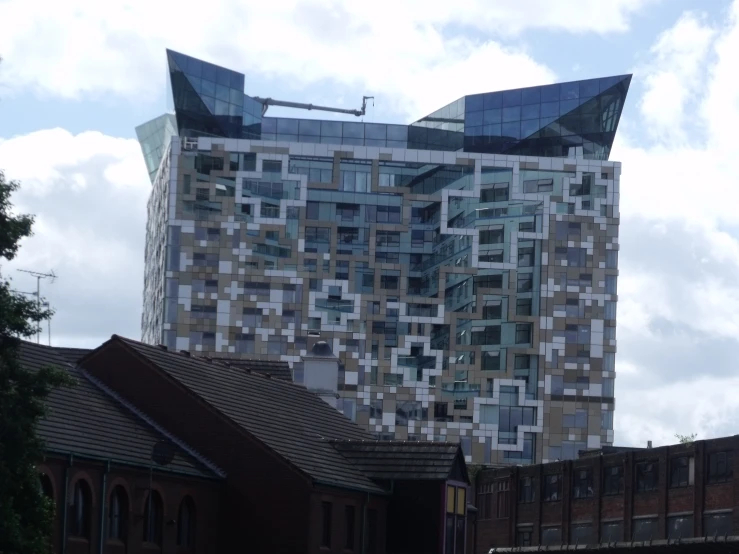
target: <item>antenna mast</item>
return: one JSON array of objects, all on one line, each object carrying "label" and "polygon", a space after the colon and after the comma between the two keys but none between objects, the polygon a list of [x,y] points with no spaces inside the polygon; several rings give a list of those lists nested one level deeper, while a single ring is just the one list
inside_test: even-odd
[{"label": "antenna mast", "polygon": [[[19,269],[18,271],[26,273],[36,278],[37,282],[37,287],[35,295],[37,300],[37,308],[40,313],[42,306],[40,292],[40,283],[41,279],[49,279],[52,284],[57,277],[52,269],[49,273],[45,273],[28,270]],[[40,343],[41,325],[39,321],[37,329],[37,343]],[[50,326],[49,328],[49,341],[50,339]],[[48,306],[48,302],[44,304]]]}]

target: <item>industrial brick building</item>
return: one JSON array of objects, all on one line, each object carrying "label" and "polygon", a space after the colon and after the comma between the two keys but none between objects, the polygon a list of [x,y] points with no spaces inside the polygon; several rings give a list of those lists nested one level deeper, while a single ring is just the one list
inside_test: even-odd
[{"label": "industrial brick building", "polygon": [[739,436],[655,448],[604,449],[582,452],[579,459],[538,465],[482,470],[476,477],[477,535],[475,541],[477,554],[487,553],[490,549],[565,548],[600,548],[617,543],[626,550],[643,541],[653,546],[674,543],[692,544],[695,552],[702,543],[739,536],[739,470],[736,466]]}]

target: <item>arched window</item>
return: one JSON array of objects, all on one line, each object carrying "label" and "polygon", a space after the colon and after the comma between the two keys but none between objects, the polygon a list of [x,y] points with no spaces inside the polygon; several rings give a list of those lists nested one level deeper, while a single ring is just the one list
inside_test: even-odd
[{"label": "arched window", "polygon": [[122,486],[118,485],[113,490],[110,497],[108,511],[108,538],[125,542],[127,538],[127,534],[128,502],[125,490]]},{"label": "arched window", "polygon": [[50,477],[46,474],[39,474],[39,491],[40,495],[47,497],[53,501],[54,497],[52,483]]},{"label": "arched window", "polygon": [[152,490],[149,499],[148,495],[144,507],[144,528],[143,541],[151,543],[161,545],[163,518],[163,503],[159,492]]},{"label": "arched window", "polygon": [[90,488],[86,481],[80,479],[75,484],[70,501],[68,518],[69,524],[69,532],[70,536],[86,538],[90,539],[91,519],[91,493]]},{"label": "arched window", "polygon": [[195,528],[196,530],[195,507],[194,502],[190,496],[186,496],[182,501],[179,508],[177,524],[178,528],[177,542],[178,546],[189,548],[194,547],[195,543]]}]

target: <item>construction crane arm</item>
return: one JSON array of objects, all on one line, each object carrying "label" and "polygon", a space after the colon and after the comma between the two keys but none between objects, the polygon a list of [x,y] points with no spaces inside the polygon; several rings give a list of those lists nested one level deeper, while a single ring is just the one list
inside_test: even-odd
[{"label": "construction crane arm", "polygon": [[352,115],[359,117],[364,116],[366,111],[367,100],[375,98],[374,97],[364,96],[362,102],[362,108],[357,110],[350,109],[321,106],[305,103],[285,101],[268,98],[252,97],[257,101],[263,104],[262,115],[265,114],[269,106],[277,106],[300,109],[322,111]]}]

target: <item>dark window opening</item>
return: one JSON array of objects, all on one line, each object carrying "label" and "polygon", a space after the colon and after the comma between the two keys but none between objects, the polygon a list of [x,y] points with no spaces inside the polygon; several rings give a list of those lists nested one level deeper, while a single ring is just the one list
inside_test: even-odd
[{"label": "dark window opening", "polygon": [[574,498],[588,498],[592,497],[594,493],[593,488],[592,469],[575,469],[573,475],[573,492]]},{"label": "dark window opening", "polygon": [[562,543],[562,536],[561,527],[541,527],[541,538],[540,542],[542,546],[560,546]]},{"label": "dark window opening", "polygon": [[525,344],[531,343],[531,324],[516,324],[515,333],[515,340],[516,344]]},{"label": "dark window opening", "polygon": [[691,471],[692,461],[689,456],[681,456],[670,459],[670,488],[686,487],[692,484]]},{"label": "dark window opening", "polygon": [[703,536],[707,537],[724,536],[733,534],[732,528],[733,512],[724,512],[722,513],[705,514],[703,517]]},{"label": "dark window opening", "polygon": [[592,524],[589,523],[585,524],[572,524],[571,529],[570,538],[569,542],[572,544],[583,545],[591,545],[595,543],[594,536],[594,530]]},{"label": "dark window opening", "polygon": [[553,474],[544,476],[542,500],[546,502],[558,501],[561,500],[561,490],[562,482],[560,474]]},{"label": "dark window opening", "polygon": [[655,518],[639,518],[633,520],[632,525],[633,532],[632,537],[632,541],[650,541],[659,538],[658,520]]},{"label": "dark window opening", "polygon": [[624,489],[624,470],[622,466],[613,466],[604,468],[604,495],[615,495],[622,494]]},{"label": "dark window opening", "polygon": [[732,452],[728,451],[712,453],[708,454],[708,461],[707,480],[709,484],[726,482],[731,480],[733,473],[733,469]]},{"label": "dark window opening", "polygon": [[691,515],[673,516],[667,517],[667,539],[672,540],[676,540],[688,538],[692,538],[694,535],[693,528],[694,530],[694,519],[692,513]]},{"label": "dark window opening", "polygon": [[50,478],[47,474],[39,474],[39,493],[49,499],[53,501],[54,500],[53,487],[52,482]]},{"label": "dark window opening", "polygon": [[115,540],[125,541],[127,537],[127,516],[129,511],[127,497],[124,488],[120,485],[115,487],[111,493],[108,510],[108,539]]},{"label": "dark window opening", "polygon": [[517,529],[516,536],[516,546],[521,547],[525,547],[532,546],[532,535],[533,533],[532,528],[521,528]]},{"label": "dark window opening", "polygon": [[144,512],[143,541],[161,546],[163,518],[163,503],[161,497],[157,491],[152,491],[147,497]]},{"label": "dark window opening", "polygon": [[354,550],[355,540],[355,506],[345,506],[345,543],[344,548],[347,550]]},{"label": "dark window opening", "polygon": [[531,476],[520,477],[519,484],[519,490],[518,499],[519,503],[530,503],[534,502],[535,494],[534,480]]},{"label": "dark window opening", "polygon": [[525,316],[532,316],[532,298],[516,298],[516,315]]},{"label": "dark window opening", "polygon": [[658,466],[656,462],[652,461],[643,461],[637,463],[635,467],[636,485],[637,492],[649,492],[657,490],[658,480]]},{"label": "dark window opening", "polygon": [[496,482],[495,489],[497,493],[496,504],[496,508],[497,518],[501,519],[504,518],[508,518],[510,514],[509,489],[509,481],[505,480],[503,480]]},{"label": "dark window opening", "polygon": [[69,507],[68,518],[69,524],[68,531],[70,536],[85,538],[90,539],[91,521],[91,491],[89,485],[83,480],[78,480],[73,489],[73,493]]},{"label": "dark window opening", "polygon": [[194,503],[191,497],[187,496],[183,500],[180,505],[178,513],[177,526],[177,544],[182,547],[191,548],[195,546],[195,508]]},{"label": "dark window opening", "polygon": [[623,521],[614,521],[612,522],[606,522],[601,525],[601,543],[606,543],[623,542]]},{"label": "dark window opening", "polygon": [[332,521],[331,522],[332,514],[332,504],[329,502],[322,502],[322,529],[321,546],[329,548],[331,547]]},{"label": "dark window opening", "polygon": [[369,509],[367,513],[367,554],[376,554],[377,550],[378,517],[377,510],[373,509]]}]

